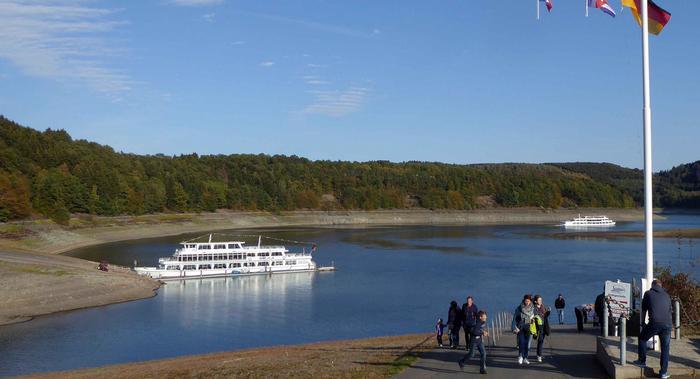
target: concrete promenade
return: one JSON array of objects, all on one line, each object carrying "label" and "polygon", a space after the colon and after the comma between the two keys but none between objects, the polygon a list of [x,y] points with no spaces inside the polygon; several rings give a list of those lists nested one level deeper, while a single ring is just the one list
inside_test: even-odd
[{"label": "concrete promenade", "polygon": [[542,363],[537,363],[534,343],[530,355],[530,365],[517,365],[517,351],[515,347],[515,336],[505,336],[500,339],[499,346],[492,346],[487,349],[487,367],[488,375],[479,375],[479,354],[461,370],[456,362],[465,354],[463,346],[460,350],[442,349],[436,349],[421,355],[420,359],[395,378],[399,379],[446,378],[482,377],[495,378],[535,378],[539,379],[576,377],[581,378],[608,378],[607,374],[596,358],[596,337],[592,328],[589,325],[583,333],[577,333],[575,325],[552,326],[552,334],[545,340],[544,351],[544,359]]}]

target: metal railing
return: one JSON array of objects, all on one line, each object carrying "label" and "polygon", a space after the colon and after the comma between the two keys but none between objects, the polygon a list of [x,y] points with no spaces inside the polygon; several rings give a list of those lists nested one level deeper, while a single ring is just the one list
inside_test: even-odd
[{"label": "metal railing", "polygon": [[490,326],[491,336],[491,340],[494,346],[498,346],[501,340],[507,335],[511,335],[512,333],[511,327],[512,319],[512,313],[508,312],[501,311],[496,313],[491,316]]}]

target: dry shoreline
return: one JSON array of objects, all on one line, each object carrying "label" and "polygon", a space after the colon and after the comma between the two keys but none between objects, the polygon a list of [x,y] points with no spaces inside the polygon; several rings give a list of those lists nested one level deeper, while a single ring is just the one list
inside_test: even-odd
[{"label": "dry shoreline", "polygon": [[434,348],[434,338],[432,334],[408,335],[325,342],[287,346],[280,346],[187,356],[158,360],[68,371],[47,373],[32,375],[27,378],[186,378],[227,377],[244,378],[388,378],[403,370],[416,360],[419,354]]},{"label": "dry shoreline", "polygon": [[243,212],[221,211],[214,213],[186,214],[169,214],[115,217],[74,217],[68,227],[63,227],[46,220],[0,224],[0,286],[5,289],[0,294],[0,325],[29,320],[38,315],[153,297],[160,283],[139,276],[127,269],[117,268],[107,273],[96,270],[96,263],[61,255],[61,253],[82,247],[119,241],[196,232],[206,233],[217,230],[299,226],[308,227],[359,227],[415,225],[556,224],[580,214],[605,214],[618,221],[630,221],[643,219],[642,209],[585,209],[569,210],[563,209],[518,208],[466,211],[397,210],[379,211],[298,211],[275,214],[267,212]]},{"label": "dry shoreline", "polygon": [[13,238],[4,237],[0,228],[0,251],[23,251],[50,254],[58,254],[83,247],[119,241],[173,235],[194,232],[209,232],[218,230],[300,226],[358,227],[414,225],[497,225],[520,224],[558,224],[579,214],[604,214],[618,221],[637,221],[643,219],[643,209],[601,209],[597,208],[568,210],[564,209],[518,208],[508,209],[498,209],[463,211],[399,210],[373,211],[297,211],[275,214],[267,212],[243,212],[223,211],[212,213],[110,217],[91,217],[87,220],[78,218],[72,220],[70,227],[60,227],[48,221],[9,224],[21,229]]}]

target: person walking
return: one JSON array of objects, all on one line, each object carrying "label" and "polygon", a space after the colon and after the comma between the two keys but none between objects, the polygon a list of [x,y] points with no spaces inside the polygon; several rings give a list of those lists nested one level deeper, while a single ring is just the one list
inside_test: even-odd
[{"label": "person walking", "polygon": [[465,349],[469,349],[472,347],[471,342],[471,333],[472,329],[476,324],[478,317],[478,308],[473,302],[472,296],[468,296],[465,303],[462,306],[461,312],[463,317],[462,321],[465,337]]},{"label": "person walking", "polygon": [[672,327],[671,300],[667,292],[663,289],[661,280],[655,279],[652,283],[650,290],[646,291],[643,297],[642,306],[641,320],[645,320],[647,312],[649,316],[649,322],[643,325],[638,341],[638,360],[633,362],[636,366],[646,367],[646,357],[647,347],[646,342],[654,336],[659,335],[661,347],[660,368],[659,374],[662,379],[671,377],[668,373],[668,364],[670,352],[670,338]]},{"label": "person walking", "polygon": [[540,317],[543,323],[542,327],[538,329],[537,334],[537,343],[536,347],[537,357],[538,362],[542,362],[543,358],[543,345],[545,337],[550,334],[550,327],[548,318],[551,312],[551,311],[548,307],[544,306],[542,298],[540,295],[534,295],[534,314]]},{"label": "person walking", "polygon": [[480,354],[480,374],[487,374],[486,367],[486,352],[484,346],[484,338],[488,338],[487,323],[486,325],[487,315],[485,311],[479,311],[477,315],[477,319],[474,324],[474,325],[470,331],[471,339],[471,346],[468,354],[459,361],[458,362],[460,369],[463,369],[465,363],[473,358],[475,354],[475,350],[478,350]]},{"label": "person walking", "polygon": [[454,349],[458,347],[459,343],[459,333],[461,326],[461,319],[462,321],[461,311],[456,301],[452,300],[450,304],[450,307],[448,311],[448,319],[447,324],[450,342],[450,348]]},{"label": "person walking", "polygon": [[436,336],[438,345],[439,347],[443,347],[443,333],[445,325],[443,323],[443,319],[439,318],[435,327]]},{"label": "person walking", "polygon": [[534,315],[534,308],[531,295],[525,294],[521,303],[514,311],[512,322],[512,330],[517,336],[519,353],[518,358],[518,364],[529,364],[528,356],[529,352],[529,345],[531,336],[530,331],[530,323]]},{"label": "person walking", "polygon": [[566,305],[565,304],[565,300],[562,294],[560,293],[554,303],[558,316],[558,320],[560,325],[564,324],[564,310]]}]

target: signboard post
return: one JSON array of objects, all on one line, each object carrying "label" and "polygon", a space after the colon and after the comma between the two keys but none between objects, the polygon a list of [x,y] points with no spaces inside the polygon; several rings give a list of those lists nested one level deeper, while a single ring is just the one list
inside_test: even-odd
[{"label": "signboard post", "polygon": [[618,318],[622,316],[627,316],[630,310],[631,302],[631,285],[628,283],[621,282],[605,281],[605,296],[609,301],[610,316]]}]

